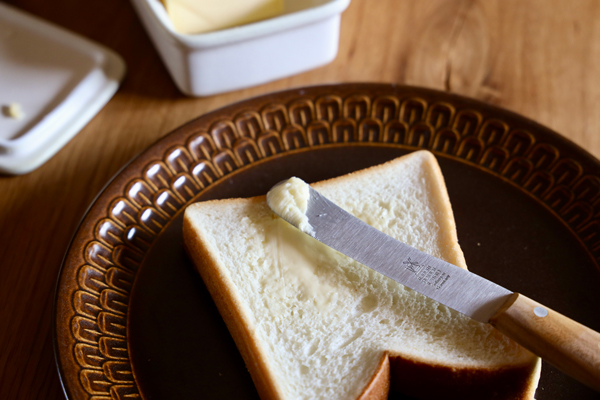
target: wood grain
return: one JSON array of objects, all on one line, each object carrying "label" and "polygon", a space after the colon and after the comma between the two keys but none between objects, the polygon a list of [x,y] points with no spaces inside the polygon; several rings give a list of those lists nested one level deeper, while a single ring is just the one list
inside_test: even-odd
[{"label": "wood grain", "polygon": [[253,88],[201,99],[184,97],[178,92],[129,3],[121,0],[88,1],[66,0],[8,0],[9,3],[99,42],[121,54],[127,63],[128,72],[120,90],[104,109],[59,153],[39,169],[25,176],[0,178],[0,321],[0,399],[58,399],[63,397],[54,362],[51,333],[54,286],[64,252],[79,221],[89,204],[105,184],[128,160],[174,128],[199,115],[227,104],[265,93],[293,87],[326,83],[359,81],[392,82],[429,87],[471,96],[523,114],[563,134],[595,155],[600,156],[600,79],[600,0],[526,0],[354,0],[343,16],[339,55],[330,65],[306,73]]},{"label": "wood grain", "polygon": [[597,391],[600,391],[600,334],[537,302],[523,295],[515,293],[505,306],[490,319],[490,324],[504,334],[569,375]]}]

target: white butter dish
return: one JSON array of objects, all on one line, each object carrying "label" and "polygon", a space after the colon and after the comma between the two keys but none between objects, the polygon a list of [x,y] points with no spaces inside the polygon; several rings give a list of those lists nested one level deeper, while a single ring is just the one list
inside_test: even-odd
[{"label": "white butter dish", "polygon": [[125,65],[121,58],[113,52],[91,41],[41,19],[0,2],[0,172],[7,174],[24,174],[36,169],[54,155],[92,119],[115,93],[125,72]]},{"label": "white butter dish", "polygon": [[131,0],[146,29],[178,88],[184,93],[191,96],[206,96],[253,86],[306,71],[331,62],[337,55],[341,14],[349,6],[350,0],[284,0],[284,13],[280,16],[249,24],[207,33],[187,35],[176,32],[162,3],[158,0]]}]

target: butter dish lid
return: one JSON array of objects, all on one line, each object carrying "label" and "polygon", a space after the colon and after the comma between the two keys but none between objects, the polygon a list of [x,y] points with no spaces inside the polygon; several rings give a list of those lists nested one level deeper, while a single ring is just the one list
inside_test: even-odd
[{"label": "butter dish lid", "polygon": [[112,97],[118,88],[125,72],[125,65],[120,56],[98,44],[71,32],[0,2],[0,174],[24,174],[36,169],[55,154],[86,125]]}]

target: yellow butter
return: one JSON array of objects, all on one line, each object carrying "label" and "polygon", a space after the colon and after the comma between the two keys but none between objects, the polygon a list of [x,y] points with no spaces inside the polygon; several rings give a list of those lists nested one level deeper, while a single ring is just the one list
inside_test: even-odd
[{"label": "yellow butter", "polygon": [[178,32],[185,34],[192,34],[208,32],[250,23],[280,15],[283,11],[283,0],[162,0],[169,16]]},{"label": "yellow butter", "polygon": [[19,103],[15,103],[13,102],[6,106],[2,107],[3,114],[8,117],[19,120],[23,118],[24,118],[25,114],[22,109],[20,104]]},{"label": "yellow butter", "polygon": [[[295,296],[298,300],[307,301],[313,304],[322,311],[332,304],[337,291],[327,283],[332,280],[324,276],[334,270],[340,255],[334,250],[305,234],[314,235],[314,231],[306,216],[310,195],[310,186],[298,177],[293,177],[273,187],[267,194],[267,202],[270,208],[283,218],[275,218],[269,223],[265,225],[265,234],[266,238],[265,247],[267,256],[272,262],[269,277],[264,283],[273,289],[278,288],[283,292],[274,294],[284,298],[288,296]],[[277,280],[286,283],[283,285],[276,285]],[[300,232],[292,226],[296,227],[305,233]]]},{"label": "yellow butter", "polygon": [[310,196],[309,187],[305,182],[298,178],[293,177],[275,186],[267,193],[267,202],[270,208],[287,221],[301,230],[308,234],[314,235],[314,231],[308,220],[306,213]]},{"label": "yellow butter", "polygon": [[[311,304],[317,309],[323,311],[335,304],[338,288],[331,286],[331,271],[335,271],[341,254],[299,231],[280,218],[276,218],[265,225],[265,250],[268,261],[267,276],[262,283],[271,294],[280,300],[280,304],[287,304],[285,298],[292,297],[307,304]],[[277,308],[277,303],[271,306]]]}]

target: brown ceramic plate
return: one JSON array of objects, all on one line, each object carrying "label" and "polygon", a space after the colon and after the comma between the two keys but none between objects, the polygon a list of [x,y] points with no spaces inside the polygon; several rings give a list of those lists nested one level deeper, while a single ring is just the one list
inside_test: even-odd
[{"label": "brown ceramic plate", "polygon": [[[55,323],[57,361],[68,399],[253,399],[258,397],[245,366],[203,283],[184,254],[181,233],[182,210],[192,202],[208,199],[262,195],[275,183],[294,174],[310,182],[378,164],[419,148],[432,149],[441,164],[457,221],[459,237],[470,269],[508,288],[524,294],[595,329],[600,331],[600,216],[600,164],[596,159],[558,134],[513,113],[458,96],[422,89],[379,84],[353,84],[297,89],[245,101],[199,117],[160,140],[126,166],[103,191],[88,212],[75,235],[64,262],[57,291]],[[537,399],[592,399],[600,396],[545,363]]]}]

